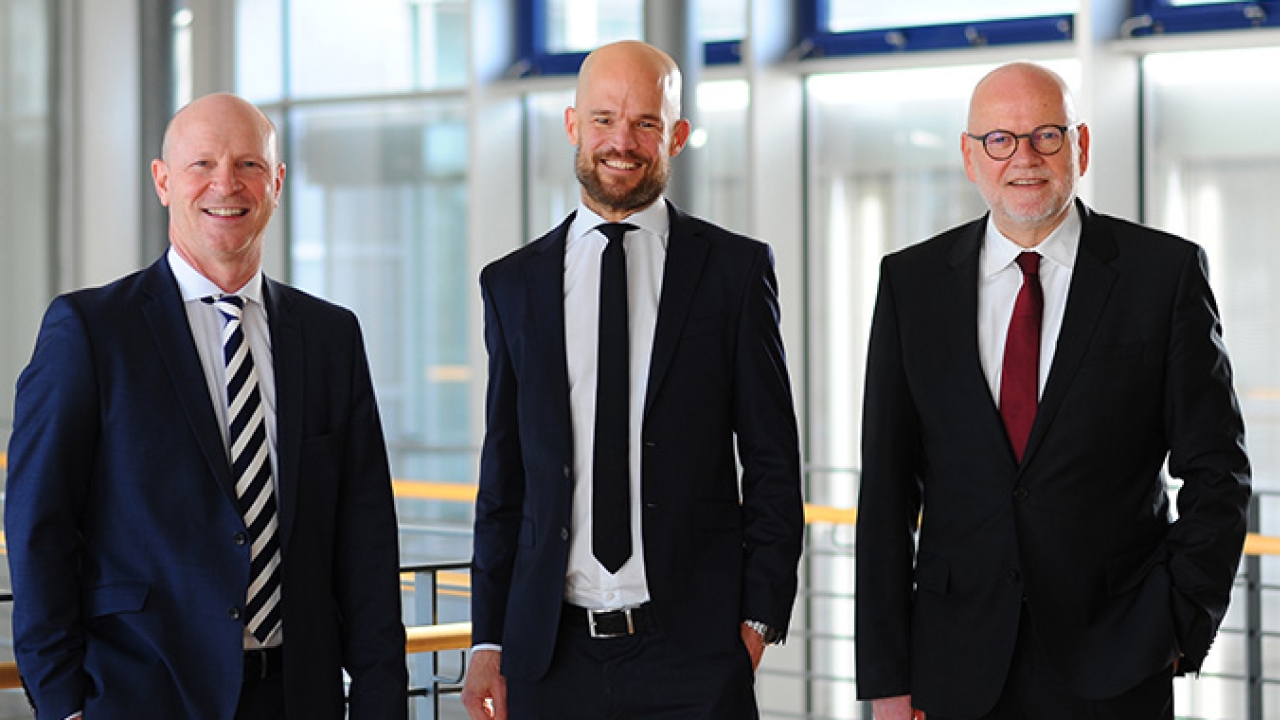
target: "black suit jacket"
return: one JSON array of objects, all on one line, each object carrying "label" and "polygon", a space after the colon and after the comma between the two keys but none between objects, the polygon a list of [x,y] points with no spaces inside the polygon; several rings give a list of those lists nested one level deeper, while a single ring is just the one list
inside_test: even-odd
[{"label": "black suit jacket", "polygon": [[[245,601],[250,557],[225,449],[176,281],[164,257],[148,268],[104,287],[67,294],[51,303],[31,361],[18,381],[4,517],[14,595],[15,655],[40,719],[61,720],[80,708],[88,718],[232,718],[241,686],[244,625],[238,613]],[[407,716],[405,642],[400,610],[396,521],[383,437],[359,328],[352,313],[267,279],[264,288],[276,381],[279,521],[281,529],[285,699],[289,717],[344,718],[343,669],[351,675],[350,717],[384,720]]]},{"label": "black suit jacket", "polygon": [[[1023,463],[1017,464],[980,365],[977,340],[977,282],[985,218],[884,258],[868,356],[857,549],[857,680],[862,698],[910,694],[923,710],[961,718],[984,713],[998,697],[1012,656],[1024,596],[1036,634],[1056,666],[1081,696],[1101,699],[1126,690],[1183,655],[1182,669],[1198,669],[1225,612],[1243,541],[1250,482],[1243,426],[1202,250],[1185,240],[1094,212],[1078,202],[1084,224],[1060,334]],[[1162,467],[1182,482],[1175,523],[1166,497]]]},{"label": "black suit jacket", "polygon": [[[643,550],[653,606],[664,633],[691,653],[725,652],[741,644],[739,622],[755,618],[785,632],[795,595],[803,529],[796,422],[780,334],[776,284],[769,247],[670,209],[670,232],[650,368],[642,433]],[[565,242],[572,216],[549,234],[487,267],[481,275],[489,365],[487,421],[476,510],[472,588],[473,641],[503,645],[502,671],[508,676],[537,680],[549,666],[560,617],[569,546],[573,455],[565,342],[563,289]],[[741,488],[734,455],[742,459]]]}]

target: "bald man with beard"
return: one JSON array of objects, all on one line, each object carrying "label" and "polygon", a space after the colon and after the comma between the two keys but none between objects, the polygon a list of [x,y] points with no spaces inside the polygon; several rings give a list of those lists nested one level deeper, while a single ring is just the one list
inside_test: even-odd
[{"label": "bald man with beard", "polygon": [[[611,718],[757,718],[753,674],[766,645],[785,638],[795,595],[803,527],[797,428],[779,325],[777,286],[770,247],[689,216],[663,198],[671,163],[689,138],[689,123],[679,117],[680,73],[670,56],[642,42],[621,42],[593,51],[581,68],[574,105],[564,113],[582,196],[578,209],[555,230],[487,267],[481,275],[489,369],[472,575],[473,654],[462,699],[472,719],[565,720]],[[617,291],[621,309],[611,314],[609,287]],[[621,327],[621,354],[606,352]]]}]

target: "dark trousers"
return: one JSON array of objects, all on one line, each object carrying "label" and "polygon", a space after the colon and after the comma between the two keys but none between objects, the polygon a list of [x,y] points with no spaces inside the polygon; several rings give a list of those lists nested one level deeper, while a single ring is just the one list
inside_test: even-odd
[{"label": "dark trousers", "polygon": [[270,660],[259,657],[246,657],[242,687],[234,720],[282,720],[284,716],[283,684],[279,652],[271,653]]},{"label": "dark trousers", "polygon": [[[1035,634],[1024,607],[1018,634],[1017,644],[1010,671],[1001,695],[994,708],[976,720],[1173,720],[1173,667],[1164,669],[1119,696],[1100,700],[1092,700],[1080,697],[1073,692],[1049,660]],[[960,720],[952,716],[928,711],[928,720]]]},{"label": "dark trousers", "polygon": [[745,645],[722,655],[692,655],[674,646],[660,630],[626,637],[606,639],[592,639],[584,627],[561,627],[549,673],[540,681],[528,683],[507,678],[509,720],[755,720],[759,717],[754,694],[754,674]]}]

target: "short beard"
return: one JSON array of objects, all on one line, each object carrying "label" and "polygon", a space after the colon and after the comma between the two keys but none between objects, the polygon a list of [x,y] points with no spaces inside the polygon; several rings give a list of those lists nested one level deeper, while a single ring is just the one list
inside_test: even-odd
[{"label": "short beard", "polygon": [[584,159],[580,148],[575,153],[575,169],[576,177],[588,196],[600,207],[616,213],[625,213],[646,207],[654,202],[664,191],[669,179],[670,171],[670,164],[651,165],[634,187],[622,192],[616,192],[601,181],[596,168],[595,158]]}]

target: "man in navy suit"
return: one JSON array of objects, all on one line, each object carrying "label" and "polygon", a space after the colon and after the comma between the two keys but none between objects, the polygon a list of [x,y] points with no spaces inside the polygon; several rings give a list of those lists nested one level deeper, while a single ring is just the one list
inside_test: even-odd
[{"label": "man in navy suit", "polygon": [[[397,529],[384,441],[359,327],[352,313],[264,277],[260,269],[263,233],[277,205],[285,172],[272,124],[256,107],[230,94],[198,98],[174,116],[165,135],[162,157],[151,165],[156,192],[169,211],[170,250],[150,267],[106,286],[65,294],[50,304],[30,363],[18,381],[5,510],[7,542],[14,596],[13,623],[17,664],[39,720],[122,720],[192,718],[224,720],[343,719],[388,720],[407,717],[407,677],[399,595]],[[253,508],[242,508],[245,491],[232,476],[258,482]],[[222,341],[235,340],[237,369],[228,373]],[[244,307],[236,329],[219,309],[229,302]],[[350,677],[349,698],[344,698],[344,670]],[[227,387],[226,373],[244,381]]]},{"label": "man in navy suit", "polygon": [[[680,73],[670,56],[644,43],[623,41],[593,51],[581,68],[574,106],[564,116],[582,192],[578,210],[544,237],[488,266],[481,275],[488,356],[487,429],[482,451],[472,573],[473,656],[462,699],[473,719],[695,718],[736,720],[757,717],[753,677],[765,645],[785,637],[795,594],[803,528],[797,428],[780,332],[776,281],[769,247],[687,215],[663,199],[670,163],[689,137],[689,121],[679,119]],[[622,310],[612,316],[604,301],[614,283],[608,267],[610,250],[625,259]],[[620,495],[621,514],[605,521],[593,503]],[[625,329],[621,357],[606,354],[617,325]],[[607,471],[596,465],[605,454],[625,460]],[[620,436],[607,454],[596,441]],[[608,400],[601,388],[619,388]]]},{"label": "man in navy suit", "polygon": [[[994,70],[975,87],[962,144],[965,169],[991,209],[986,217],[884,258],[868,356],[857,545],[857,678],[860,696],[874,699],[876,720],[1012,720],[1173,719],[1172,676],[1199,670],[1226,609],[1243,542],[1250,489],[1243,425],[1202,249],[1186,240],[1095,212],[1075,198],[1078,181],[1089,165],[1090,136],[1061,77],[1033,63],[1014,63]],[[1162,470],[1181,480],[1174,519]]]}]

